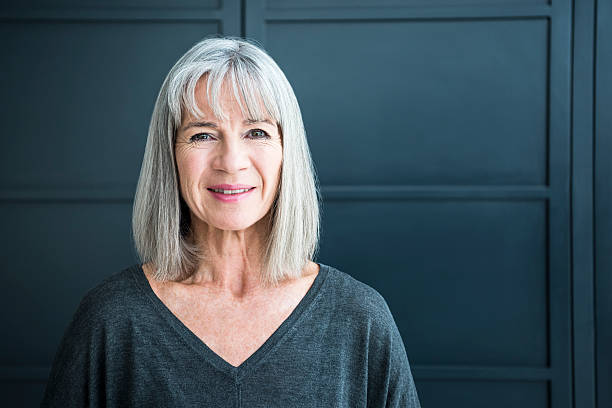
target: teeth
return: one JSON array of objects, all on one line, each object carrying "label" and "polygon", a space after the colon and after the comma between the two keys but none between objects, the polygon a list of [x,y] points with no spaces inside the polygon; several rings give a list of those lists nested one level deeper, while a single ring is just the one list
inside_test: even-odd
[{"label": "teeth", "polygon": [[250,190],[248,187],[247,189],[231,190],[216,189],[212,189],[212,191],[225,194],[237,194],[245,192]]}]

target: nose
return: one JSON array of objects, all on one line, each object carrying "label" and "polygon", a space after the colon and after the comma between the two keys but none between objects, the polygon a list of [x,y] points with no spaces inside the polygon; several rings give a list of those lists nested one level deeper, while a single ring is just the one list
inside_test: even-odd
[{"label": "nose", "polygon": [[232,174],[248,168],[250,161],[248,151],[248,147],[244,145],[240,137],[224,137],[219,145],[213,161],[213,169],[223,171]]}]

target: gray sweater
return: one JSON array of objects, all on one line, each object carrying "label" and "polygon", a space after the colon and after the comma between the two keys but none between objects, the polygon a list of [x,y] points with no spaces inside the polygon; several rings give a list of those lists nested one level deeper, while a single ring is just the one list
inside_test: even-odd
[{"label": "gray sweater", "polygon": [[134,265],[107,278],[84,296],[57,350],[43,400],[42,407],[272,407],[420,407],[403,341],[385,300],[375,289],[330,266],[319,263],[320,270],[310,289],[290,315],[259,349],[238,367],[232,366],[209,348],[176,317],[154,293],[140,265]]}]

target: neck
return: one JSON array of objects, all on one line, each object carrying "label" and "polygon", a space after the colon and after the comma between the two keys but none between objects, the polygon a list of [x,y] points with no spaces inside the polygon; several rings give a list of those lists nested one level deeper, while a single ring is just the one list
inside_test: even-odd
[{"label": "neck", "polygon": [[218,229],[202,222],[192,223],[191,238],[200,248],[204,256],[196,268],[194,273],[187,279],[180,283],[203,286],[228,293],[233,297],[241,298],[260,291],[262,287],[260,277],[262,272],[263,254],[265,247],[267,233],[267,216],[247,229],[234,231]]}]

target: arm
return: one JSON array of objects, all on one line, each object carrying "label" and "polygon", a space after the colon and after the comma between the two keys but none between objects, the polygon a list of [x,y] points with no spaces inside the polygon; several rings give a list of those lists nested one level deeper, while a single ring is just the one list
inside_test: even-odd
[{"label": "arm", "polygon": [[91,383],[92,378],[96,379],[99,373],[99,365],[95,364],[98,347],[96,343],[97,332],[94,315],[88,311],[86,305],[82,300],[63,336],[56,352],[42,402],[40,407],[94,407],[98,406],[96,399],[97,386]]},{"label": "arm", "polygon": [[401,407],[420,408],[420,404],[405,348],[398,329],[394,326],[395,333],[392,337],[391,351],[389,371],[386,407]]},{"label": "arm", "polygon": [[420,408],[420,404],[403,340],[388,307],[385,301],[380,316],[372,324],[370,343],[370,350],[368,358],[369,371],[368,386],[368,407],[384,408]]}]

